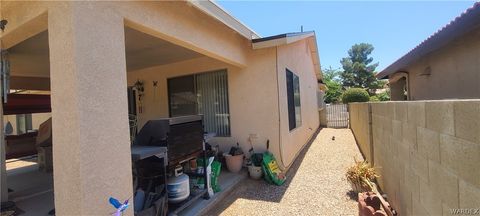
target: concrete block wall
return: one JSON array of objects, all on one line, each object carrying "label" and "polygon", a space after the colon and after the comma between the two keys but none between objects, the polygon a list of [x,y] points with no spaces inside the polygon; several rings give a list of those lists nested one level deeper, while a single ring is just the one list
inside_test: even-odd
[{"label": "concrete block wall", "polygon": [[371,121],[370,116],[369,104],[365,103],[350,103],[349,106],[349,111],[350,127],[355,136],[358,145],[360,150],[367,161],[373,162],[373,150],[371,145],[372,141],[370,134],[370,125]]},{"label": "concrete block wall", "polygon": [[[452,215],[452,209],[480,209],[480,100],[450,100],[446,101],[416,101],[350,104],[351,128],[357,140],[360,149],[373,148],[374,163],[381,176],[378,181],[380,187],[388,196],[390,202],[398,211],[400,215]],[[371,130],[362,128],[369,124],[364,116],[360,117],[360,113],[367,113],[370,108],[372,121]],[[372,139],[371,147],[366,147],[364,143],[370,131]]]}]

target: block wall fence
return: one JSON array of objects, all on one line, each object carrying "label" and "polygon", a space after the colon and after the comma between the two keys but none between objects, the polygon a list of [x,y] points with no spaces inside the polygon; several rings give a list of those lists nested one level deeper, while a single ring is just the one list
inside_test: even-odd
[{"label": "block wall fence", "polygon": [[366,160],[372,163],[376,168],[381,176],[378,180],[379,187],[387,194],[389,201],[401,215],[453,215],[454,209],[480,209],[480,100],[447,100],[443,101],[424,101],[361,103],[349,103],[350,121],[350,126],[359,147]]}]

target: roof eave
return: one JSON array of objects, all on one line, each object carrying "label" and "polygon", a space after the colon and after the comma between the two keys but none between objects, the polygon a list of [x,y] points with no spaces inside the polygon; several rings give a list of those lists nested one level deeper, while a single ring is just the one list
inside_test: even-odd
[{"label": "roof eave", "polygon": [[252,42],[252,49],[260,49],[285,45],[299,41],[307,39],[312,57],[312,61],[314,65],[315,74],[318,80],[322,80],[323,76],[321,70],[320,60],[319,55],[315,32],[313,31],[306,32],[288,33],[263,38],[253,39]]},{"label": "roof eave", "polygon": [[260,36],[254,31],[233,16],[224,9],[219,5],[211,0],[203,1],[187,0],[190,4],[203,12],[221,22],[238,33],[244,37],[248,39],[260,38]]},{"label": "roof eave", "polygon": [[454,40],[479,28],[480,28],[480,2],[477,2],[470,8],[441,29],[436,32],[417,46],[376,75],[377,78],[384,79],[390,75],[402,70],[403,70],[420,58],[443,47]]}]

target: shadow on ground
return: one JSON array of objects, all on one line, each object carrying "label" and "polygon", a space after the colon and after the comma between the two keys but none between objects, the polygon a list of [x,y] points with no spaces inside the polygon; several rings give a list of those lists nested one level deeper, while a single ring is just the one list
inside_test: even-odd
[{"label": "shadow on ground", "polygon": [[226,196],[227,198],[223,200],[221,205],[215,206],[215,209],[208,213],[208,215],[217,215],[222,212],[238,199],[260,200],[270,202],[275,202],[279,203],[281,201],[304,159],[306,154],[322,128],[319,128],[312,136],[308,143],[304,147],[295,160],[289,169],[286,175],[287,179],[283,185],[279,186],[269,184],[263,180],[254,180],[249,178],[245,180],[236,187],[230,194]]},{"label": "shadow on ground", "polygon": [[352,190],[349,191],[345,194],[352,200],[357,201],[358,199],[358,194]]}]

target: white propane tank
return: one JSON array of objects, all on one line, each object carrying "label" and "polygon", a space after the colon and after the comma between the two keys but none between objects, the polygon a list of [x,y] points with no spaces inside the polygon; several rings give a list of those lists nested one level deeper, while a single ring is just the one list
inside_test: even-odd
[{"label": "white propane tank", "polygon": [[183,201],[189,197],[190,193],[189,180],[189,176],[185,174],[180,174],[182,175],[169,177],[167,181],[168,201],[171,203],[178,203]]}]

